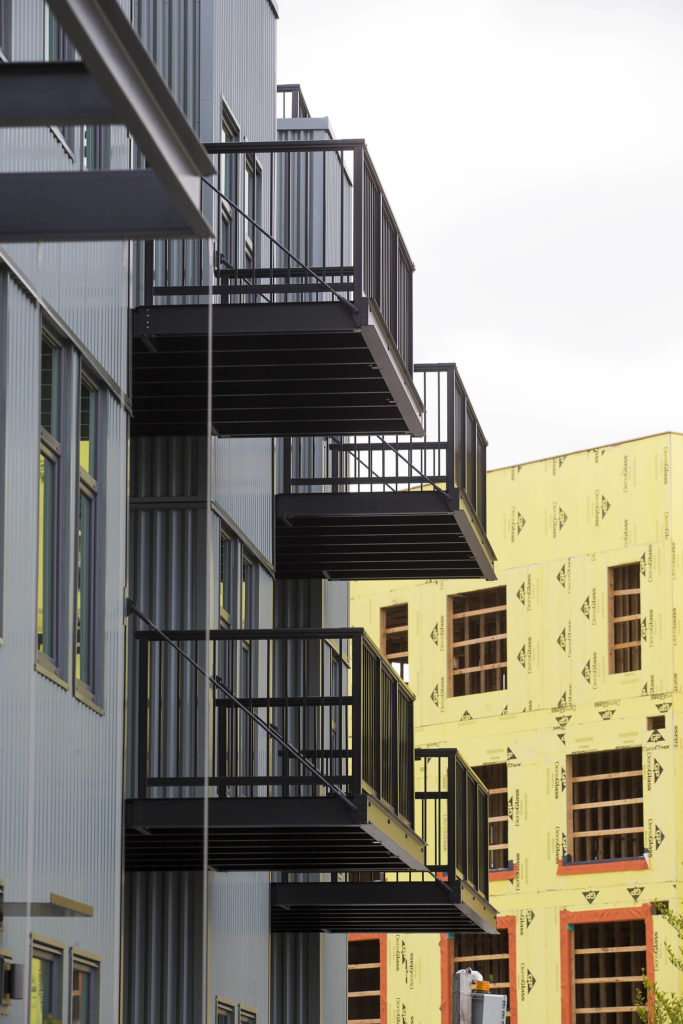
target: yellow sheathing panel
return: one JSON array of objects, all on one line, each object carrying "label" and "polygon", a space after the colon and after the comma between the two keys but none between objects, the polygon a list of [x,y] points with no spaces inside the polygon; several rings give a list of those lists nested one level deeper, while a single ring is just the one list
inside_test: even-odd
[{"label": "yellow sheathing panel", "polygon": [[420,1024],[424,1021],[433,1021],[437,1024],[441,1024],[441,977],[439,935],[405,935],[389,934],[387,941],[387,1024]]},{"label": "yellow sheathing panel", "polygon": [[[449,581],[365,582],[351,585],[351,623],[365,626],[379,643],[379,609],[386,605],[408,602],[410,684],[416,694],[416,743],[421,746],[457,746],[471,765],[507,762],[509,856],[516,868],[514,879],[491,882],[491,900],[501,915],[516,917],[518,1024],[561,1024],[560,912],[625,908],[663,898],[680,909],[678,885],[683,864],[683,782],[680,727],[683,698],[678,682],[683,672],[683,435],[665,434],[500,470],[488,474],[489,539],[498,556],[496,584]],[[564,874],[557,867],[567,846],[567,755],[625,747],[642,747],[644,845],[649,851],[647,868]],[[506,586],[507,626],[507,688],[501,691],[448,698],[448,596],[486,587]],[[641,667],[638,671],[610,673],[608,569],[631,563],[639,563]],[[430,994],[414,1018],[425,1024],[442,1024],[438,1006],[441,982],[432,974],[439,960],[438,936],[402,938]],[[679,974],[668,965],[663,943],[672,940],[668,926],[654,917],[654,958],[661,985],[678,992]],[[649,720],[664,715],[664,727],[653,729]]]}]

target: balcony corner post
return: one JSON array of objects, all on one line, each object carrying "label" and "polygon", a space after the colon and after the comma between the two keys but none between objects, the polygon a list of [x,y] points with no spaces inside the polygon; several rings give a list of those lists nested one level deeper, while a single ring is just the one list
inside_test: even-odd
[{"label": "balcony corner post", "polygon": [[[447,860],[448,865],[447,876],[449,887],[454,888],[456,880],[456,830],[459,824],[457,819],[458,809],[456,802],[456,781],[457,753],[450,750],[447,756],[448,774],[448,810],[447,814],[448,828],[447,843],[448,841]],[[466,868],[463,864],[461,868],[467,878]],[[460,811],[466,815],[466,807]]]},{"label": "balcony corner post", "polygon": [[447,374],[447,443],[446,466],[446,490],[450,495],[455,491],[456,473],[456,430],[455,375],[455,368],[451,367]]},{"label": "balcony corner post", "polygon": [[154,241],[149,239],[144,242],[144,283],[143,288],[144,292],[143,303],[146,307],[152,306],[154,302]]},{"label": "balcony corner post", "polygon": [[364,665],[362,639],[362,634],[358,630],[352,637],[352,674],[351,678],[352,700],[352,748],[351,794],[352,798],[360,795],[363,788],[362,784],[364,773],[364,766],[362,762],[363,750],[363,720],[362,711],[365,694],[364,689],[368,682],[364,677]]},{"label": "balcony corner post", "polygon": [[353,290],[353,303],[357,310],[363,295],[364,214],[364,144],[355,144],[353,152]]},{"label": "balcony corner post", "polygon": [[148,763],[148,744],[149,686],[149,645],[147,640],[139,640],[138,671],[138,764],[137,779],[138,799],[147,799]]}]

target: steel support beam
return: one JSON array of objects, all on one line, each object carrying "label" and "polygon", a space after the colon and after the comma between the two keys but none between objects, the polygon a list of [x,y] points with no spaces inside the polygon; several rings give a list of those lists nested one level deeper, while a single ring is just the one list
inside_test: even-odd
[{"label": "steel support beam", "polygon": [[99,124],[115,124],[120,122],[112,105],[104,94],[98,82],[82,63],[52,63],[22,62],[18,63],[0,63],[0,127]]},{"label": "steel support beam", "polygon": [[97,79],[105,95],[132,135],[194,234],[202,237],[211,233],[201,213],[201,176],[216,173],[213,164],[136,33],[116,0],[49,0],[49,4],[89,69]]},{"label": "steel support beam", "polygon": [[49,172],[0,174],[0,240],[22,242],[40,240],[50,241],[153,238],[193,236],[193,229],[152,171]]},{"label": "steel support beam", "polygon": [[[71,67],[62,72],[46,70],[42,64],[31,75],[24,66],[14,73],[10,70],[2,74],[2,87],[11,95],[0,100],[0,124],[91,123],[121,123],[130,131],[157,180],[156,186],[137,172],[92,172],[80,175],[50,175],[54,183],[45,176],[26,175],[21,183],[12,174],[0,177],[0,241],[111,239],[165,237],[207,237],[213,234],[201,211],[202,176],[216,174],[213,164],[126,16],[116,0],[49,0],[50,6],[84,62],[92,79]],[[28,94],[17,99],[16,92],[23,84]],[[42,99],[45,106],[41,115],[37,109]],[[14,100],[20,109],[10,112]],[[83,95],[79,96],[79,73]]]}]

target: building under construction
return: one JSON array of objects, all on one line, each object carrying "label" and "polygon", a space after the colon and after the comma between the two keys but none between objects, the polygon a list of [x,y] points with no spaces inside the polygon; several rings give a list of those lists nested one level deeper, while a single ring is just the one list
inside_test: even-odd
[{"label": "building under construction", "polygon": [[450,1022],[450,972],[469,965],[481,970],[494,992],[507,992],[509,1022],[563,1024],[631,1024],[643,970],[669,990],[678,990],[679,977],[669,964],[663,943],[675,937],[654,909],[654,901],[667,901],[679,911],[681,791],[678,779],[680,694],[683,508],[683,435],[663,434],[493,471],[488,474],[488,535],[497,557],[495,582],[412,580],[396,583],[360,582],[352,585],[352,623],[363,624],[416,693],[416,744],[425,750],[456,747],[489,789],[489,896],[498,913],[498,935],[353,937],[349,957],[349,988],[353,988],[352,963],[361,956],[361,943],[376,942],[378,1021]]}]

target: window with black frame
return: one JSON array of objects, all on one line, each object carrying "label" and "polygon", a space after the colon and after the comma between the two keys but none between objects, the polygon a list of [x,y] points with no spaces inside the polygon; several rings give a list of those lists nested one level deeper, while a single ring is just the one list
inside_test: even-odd
[{"label": "window with black frame", "polygon": [[235,541],[226,528],[221,527],[219,546],[219,623],[221,627],[228,627],[231,622],[231,610],[233,599],[233,586],[232,579]]},{"label": "window with black frame", "polygon": [[86,954],[74,951],[72,955],[70,1000],[71,1006],[69,1020],[71,1024],[99,1024],[99,963],[97,959]]},{"label": "window with black frame", "polygon": [[216,1024],[236,1024],[236,1020],[235,1015],[236,1009],[234,1004],[227,1001],[228,1000],[216,999]]},{"label": "window with black frame", "polygon": [[97,554],[98,448],[99,392],[87,376],[82,374],[80,383],[79,408],[80,413],[78,518],[76,586],[75,667],[76,686],[81,695],[94,696],[96,687],[95,646],[96,606]]},{"label": "window with black frame", "polygon": [[[258,622],[257,605],[257,592],[258,570],[255,562],[243,551],[241,561],[240,611],[240,624],[242,631],[256,628]],[[242,715],[238,753],[239,767],[239,775],[256,775],[256,725],[252,720]],[[246,698],[256,697],[256,644],[250,640],[242,640],[240,647],[240,663],[239,678],[240,696]]]},{"label": "window with black frame", "polygon": [[62,1019],[63,951],[61,945],[35,939],[32,943],[31,958],[30,999],[29,1017],[31,1024],[46,1024],[50,1021],[58,1021]]},{"label": "window with black frame", "polygon": [[[219,190],[226,198],[219,198],[219,218],[220,222],[219,243],[220,268],[234,268],[237,263],[237,244],[236,215],[231,203],[237,203],[238,159],[237,155],[221,154],[219,164]],[[239,126],[228,110],[224,107],[221,126],[221,142],[235,142],[239,140],[240,134]]]},{"label": "window with black frame", "polygon": [[63,440],[62,435],[62,348],[48,332],[44,330],[41,345],[40,438],[39,466],[38,567],[37,621],[37,664],[59,675],[61,667],[59,597],[61,574],[58,541],[62,535],[61,508],[61,489]]}]

